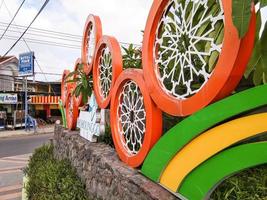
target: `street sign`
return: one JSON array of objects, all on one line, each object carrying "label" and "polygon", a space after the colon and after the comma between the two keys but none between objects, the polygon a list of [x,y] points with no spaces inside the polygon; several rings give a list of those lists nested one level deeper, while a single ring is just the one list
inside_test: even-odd
[{"label": "street sign", "polygon": [[7,94],[1,93],[0,96],[0,104],[17,104],[18,100],[17,94]]},{"label": "street sign", "polygon": [[29,53],[24,53],[19,55],[19,76],[33,76],[34,72],[34,52],[27,52]]}]

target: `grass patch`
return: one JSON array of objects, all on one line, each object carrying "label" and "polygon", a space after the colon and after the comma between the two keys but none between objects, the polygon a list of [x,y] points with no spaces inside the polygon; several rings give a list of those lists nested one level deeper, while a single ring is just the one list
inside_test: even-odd
[{"label": "grass patch", "polygon": [[29,200],[88,200],[86,193],[85,186],[78,177],[75,171],[68,160],[64,160],[60,161],[56,160],[53,155],[53,145],[45,145],[40,148],[36,150],[30,159],[30,161],[24,172],[29,179],[29,181],[26,187],[26,193]]},{"label": "grass patch", "polygon": [[210,199],[217,200],[267,200],[267,166],[266,164],[261,166],[249,169],[241,172],[227,179],[215,189],[215,190],[212,194]]}]

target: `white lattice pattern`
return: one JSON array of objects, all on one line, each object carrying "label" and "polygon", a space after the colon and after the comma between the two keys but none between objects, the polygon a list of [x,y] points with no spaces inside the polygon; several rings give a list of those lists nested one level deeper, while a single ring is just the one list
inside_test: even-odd
[{"label": "white lattice pattern", "polygon": [[210,77],[214,68],[216,65],[222,46],[224,34],[224,13],[221,0],[171,0],[169,4],[166,7],[163,15],[158,25],[154,46],[153,53],[155,72],[162,88],[163,88],[166,93],[178,99],[185,99],[197,93],[206,83]]},{"label": "white lattice pattern", "polygon": [[105,47],[102,51],[101,56],[99,62],[99,87],[101,90],[101,94],[102,98],[106,99],[108,96],[110,92],[112,81],[112,62],[111,53],[108,47]]},{"label": "white lattice pattern", "polygon": [[93,62],[93,58],[95,50],[96,41],[95,40],[95,28],[92,23],[90,23],[89,28],[87,40],[87,47],[86,45],[87,52],[87,56],[88,64],[91,64]]},{"label": "white lattice pattern", "polygon": [[134,81],[130,80],[125,84],[119,97],[119,101],[120,103],[118,107],[117,113],[119,117],[119,130],[121,141],[124,147],[130,156],[136,155],[138,153],[142,146],[145,134],[146,128],[146,114],[143,97],[138,86]]}]

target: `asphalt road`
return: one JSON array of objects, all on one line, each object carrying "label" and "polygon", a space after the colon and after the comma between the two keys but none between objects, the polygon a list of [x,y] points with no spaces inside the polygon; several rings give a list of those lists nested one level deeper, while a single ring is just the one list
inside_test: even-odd
[{"label": "asphalt road", "polygon": [[0,158],[5,157],[20,155],[24,154],[28,154],[33,152],[35,148],[42,146],[44,144],[49,142],[49,139],[53,137],[53,134],[43,134],[43,135],[23,136],[14,137],[8,138],[0,139]]}]

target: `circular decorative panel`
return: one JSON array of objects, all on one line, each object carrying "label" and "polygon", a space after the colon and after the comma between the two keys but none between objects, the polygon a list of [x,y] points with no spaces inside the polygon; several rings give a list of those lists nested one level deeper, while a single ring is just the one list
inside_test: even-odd
[{"label": "circular decorative panel", "polygon": [[122,71],[122,59],[121,52],[119,44],[115,38],[108,36],[103,36],[99,42],[97,49],[93,72],[93,81],[95,94],[97,102],[100,108],[104,109],[104,108],[108,107],[110,100],[113,87],[117,78]]},{"label": "circular decorative panel", "polygon": [[[75,94],[73,94],[74,102],[78,107],[82,106],[83,104],[82,94],[80,94],[80,95],[76,97]],[[75,71],[80,70],[79,67],[81,67],[82,62],[80,58],[78,58],[75,63]],[[75,78],[73,79],[80,78],[80,75],[79,74],[75,74],[73,77]],[[77,86],[78,83],[79,85],[79,81],[75,82],[74,83],[74,88],[78,87]]]},{"label": "circular decorative panel", "polygon": [[221,53],[222,43],[224,35],[224,25],[223,21],[224,17],[221,1],[212,1],[214,4],[208,5],[209,1],[179,1],[175,0],[170,2],[165,9],[161,19],[158,24],[153,51],[153,59],[155,63],[155,72],[164,91],[175,98],[180,99],[185,99],[197,93],[207,82],[217,62],[219,53]]},{"label": "circular decorative panel", "polygon": [[[239,49],[240,43],[237,32],[232,22],[231,14],[232,2],[227,0],[156,0],[153,4],[147,23],[145,31],[143,50],[143,61],[145,80],[152,97],[158,106],[164,111],[172,115],[183,116],[191,114],[212,102],[220,92],[227,84],[227,79],[232,75],[231,73],[234,68]],[[237,76],[243,76],[238,72]]]},{"label": "circular decorative panel", "polygon": [[77,106],[74,101],[73,94],[72,96],[71,91],[69,91],[68,94],[66,102],[66,112],[67,126],[69,130],[74,130],[76,128],[77,120],[79,113],[78,107]]},{"label": "circular decorative panel", "polygon": [[82,45],[82,61],[84,65],[84,71],[88,74],[91,72],[93,65],[94,58],[96,46],[99,40],[102,36],[102,27],[100,18],[98,16],[90,15],[89,15],[86,21],[84,31]]},{"label": "circular decorative panel", "polygon": [[162,128],[162,117],[161,112],[155,105],[151,99],[148,92],[143,78],[143,74],[141,70],[131,69],[122,72],[115,84],[111,105],[111,125],[112,135],[116,149],[121,159],[126,163],[133,167],[141,165],[145,157],[150,149],[161,136]]}]

